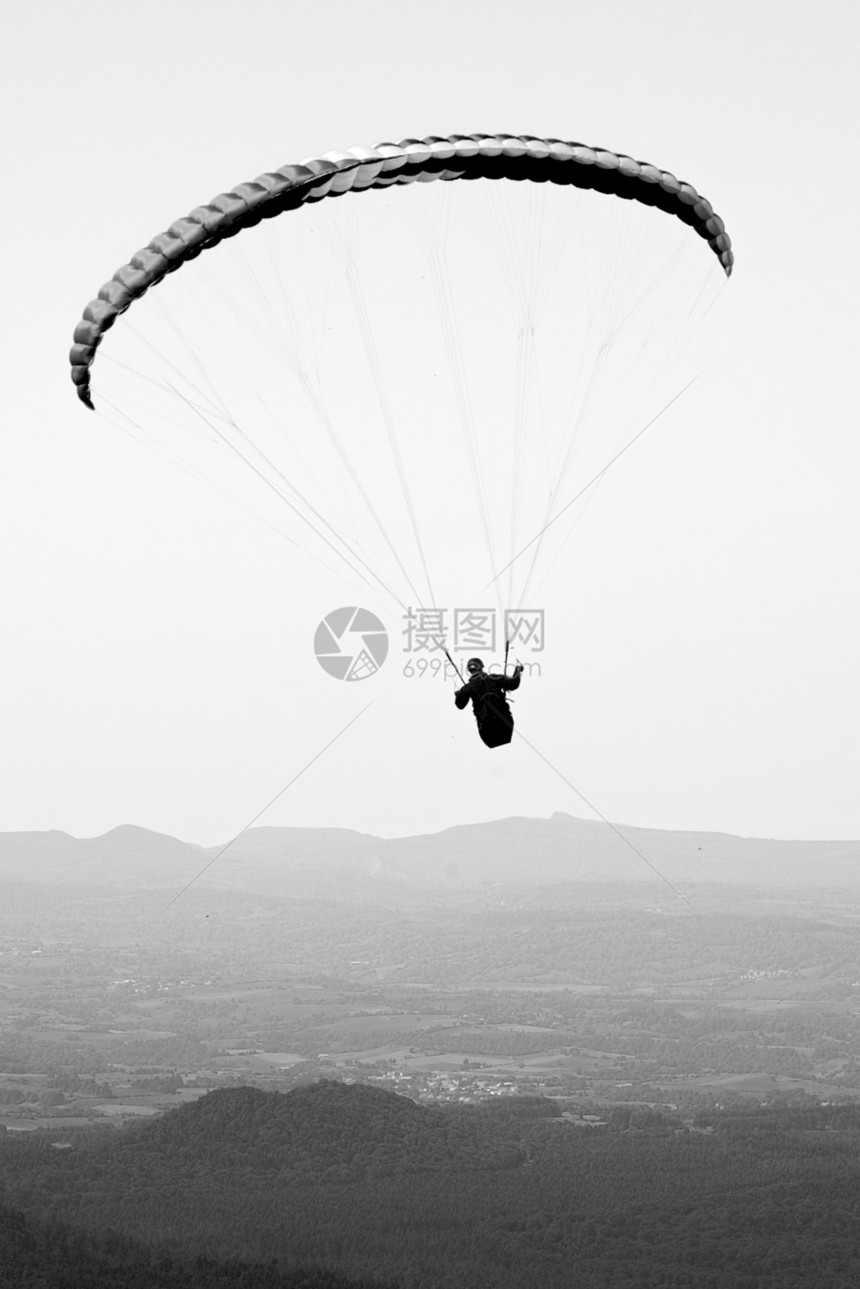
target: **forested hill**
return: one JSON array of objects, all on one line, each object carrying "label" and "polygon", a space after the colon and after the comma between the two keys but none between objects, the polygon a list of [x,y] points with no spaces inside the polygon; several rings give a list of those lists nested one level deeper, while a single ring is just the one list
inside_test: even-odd
[{"label": "forested hill", "polygon": [[425,1172],[454,1168],[469,1172],[519,1166],[525,1157],[520,1147],[523,1121],[559,1115],[554,1104],[542,1098],[519,1098],[482,1108],[420,1106],[405,1097],[365,1085],[323,1080],[283,1094],[246,1087],[215,1091],[199,1101],[132,1129],[118,1142],[110,1143],[112,1151],[137,1156],[154,1153],[163,1164],[177,1165],[194,1160],[217,1168],[252,1166],[259,1172],[274,1171],[315,1182],[322,1178],[348,1180],[406,1172]]}]

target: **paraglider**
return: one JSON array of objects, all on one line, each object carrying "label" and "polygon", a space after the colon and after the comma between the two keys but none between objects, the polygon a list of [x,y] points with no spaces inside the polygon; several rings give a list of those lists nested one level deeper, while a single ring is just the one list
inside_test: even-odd
[{"label": "paraglider", "polygon": [[[695,188],[666,171],[623,154],[548,137],[477,134],[416,139],[327,153],[269,171],[198,206],[130,257],[84,309],[70,354],[71,376],[81,401],[287,539],[291,545],[389,610],[419,604],[441,622],[446,604],[529,612],[557,567],[572,529],[611,465],[672,404],[660,386],[734,264],[725,223]],[[455,705],[473,707],[481,739],[488,748],[510,743],[514,726],[506,694],[518,687],[522,669],[490,675],[475,658]],[[451,648],[493,648],[475,637]],[[437,631],[431,646],[445,653],[446,630]],[[368,194],[358,202],[329,200],[351,192]]]},{"label": "paraglider", "polygon": [[518,663],[512,675],[486,673],[481,658],[472,658],[466,663],[470,679],[455,693],[455,705],[461,711],[471,702],[481,740],[488,747],[493,748],[511,743],[514,727],[513,717],[505,693],[519,688],[523,665]]}]

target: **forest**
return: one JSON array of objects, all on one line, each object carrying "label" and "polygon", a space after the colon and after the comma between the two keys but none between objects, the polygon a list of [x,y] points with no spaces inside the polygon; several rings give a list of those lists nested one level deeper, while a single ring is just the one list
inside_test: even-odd
[{"label": "forest", "polygon": [[[500,1289],[680,1285],[714,1289],[846,1289],[860,1278],[860,1109],[846,1106],[752,1107],[711,1113],[686,1124],[676,1115],[618,1107],[601,1128],[583,1132],[550,1099],[525,1097],[473,1106],[421,1106],[389,1091],[325,1080],[282,1094],[248,1088],[226,1089],[121,1133],[72,1132],[63,1139],[11,1134],[0,1140],[5,1246],[22,1267],[19,1285],[103,1284],[89,1265],[119,1267],[124,1259],[155,1269],[151,1278],[127,1283],[298,1286],[383,1285],[411,1289]],[[59,1248],[85,1269],[77,1280],[36,1279],[26,1260],[35,1247],[56,1263]],[[218,1267],[206,1281],[200,1258],[214,1260]],[[51,1235],[44,1243],[30,1234],[40,1222]]]}]

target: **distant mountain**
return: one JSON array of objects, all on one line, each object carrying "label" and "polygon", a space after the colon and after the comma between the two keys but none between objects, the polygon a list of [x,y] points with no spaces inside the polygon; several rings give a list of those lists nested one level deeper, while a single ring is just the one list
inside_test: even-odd
[{"label": "distant mountain", "polygon": [[747,839],[719,833],[674,832],[617,825],[618,833],[604,824],[559,813],[548,819],[517,818],[456,827],[434,834],[388,840],[346,829],[254,828],[219,853],[221,847],[204,848],[139,827],[125,825],[93,839],[77,839],[61,832],[0,834],[0,881],[124,892],[177,889],[200,875],[198,889],[242,891],[261,895],[371,903],[398,895],[422,898],[507,887],[533,889],[567,883],[638,883],[655,879],[643,857],[674,884],[722,883],[747,886],[860,888],[860,842]]},{"label": "distant mountain", "polygon": [[91,887],[129,889],[166,887],[174,883],[196,863],[199,869],[206,862],[206,851],[170,836],[126,824],[93,839],[77,839],[61,831],[0,833],[0,880]]}]

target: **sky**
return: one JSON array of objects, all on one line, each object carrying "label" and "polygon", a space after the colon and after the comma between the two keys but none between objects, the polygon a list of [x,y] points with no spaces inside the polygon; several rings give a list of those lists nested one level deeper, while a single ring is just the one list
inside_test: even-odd
[{"label": "sky", "polygon": [[[34,0],[7,16],[0,58],[5,175],[2,343],[5,393],[0,440],[0,583],[5,611],[0,643],[0,830],[56,829],[91,837],[128,822],[208,845],[227,840],[249,823],[352,828],[391,837],[514,815],[598,814],[619,824],[790,838],[860,838],[860,683],[857,666],[860,602],[858,317],[857,167],[852,165],[860,107],[855,62],[860,12],[850,1],[704,4],[670,0],[511,4],[440,0],[430,8],[372,0],[301,5],[275,0],[151,2]],[[554,589],[539,673],[525,679],[514,712],[523,738],[491,754],[477,740],[470,714],[454,712],[450,680],[404,675],[397,613],[381,612],[393,646],[378,675],[350,685],[329,676],[314,658],[314,629],[330,610],[357,603],[355,588],[77,402],[65,357],[83,307],[118,266],[175,218],[235,184],[288,162],[357,144],[479,129],[583,140],[652,161],[690,181],[713,202],[732,235],[737,267],[708,317],[708,344],[694,384],[608,475],[579,524]]]}]

